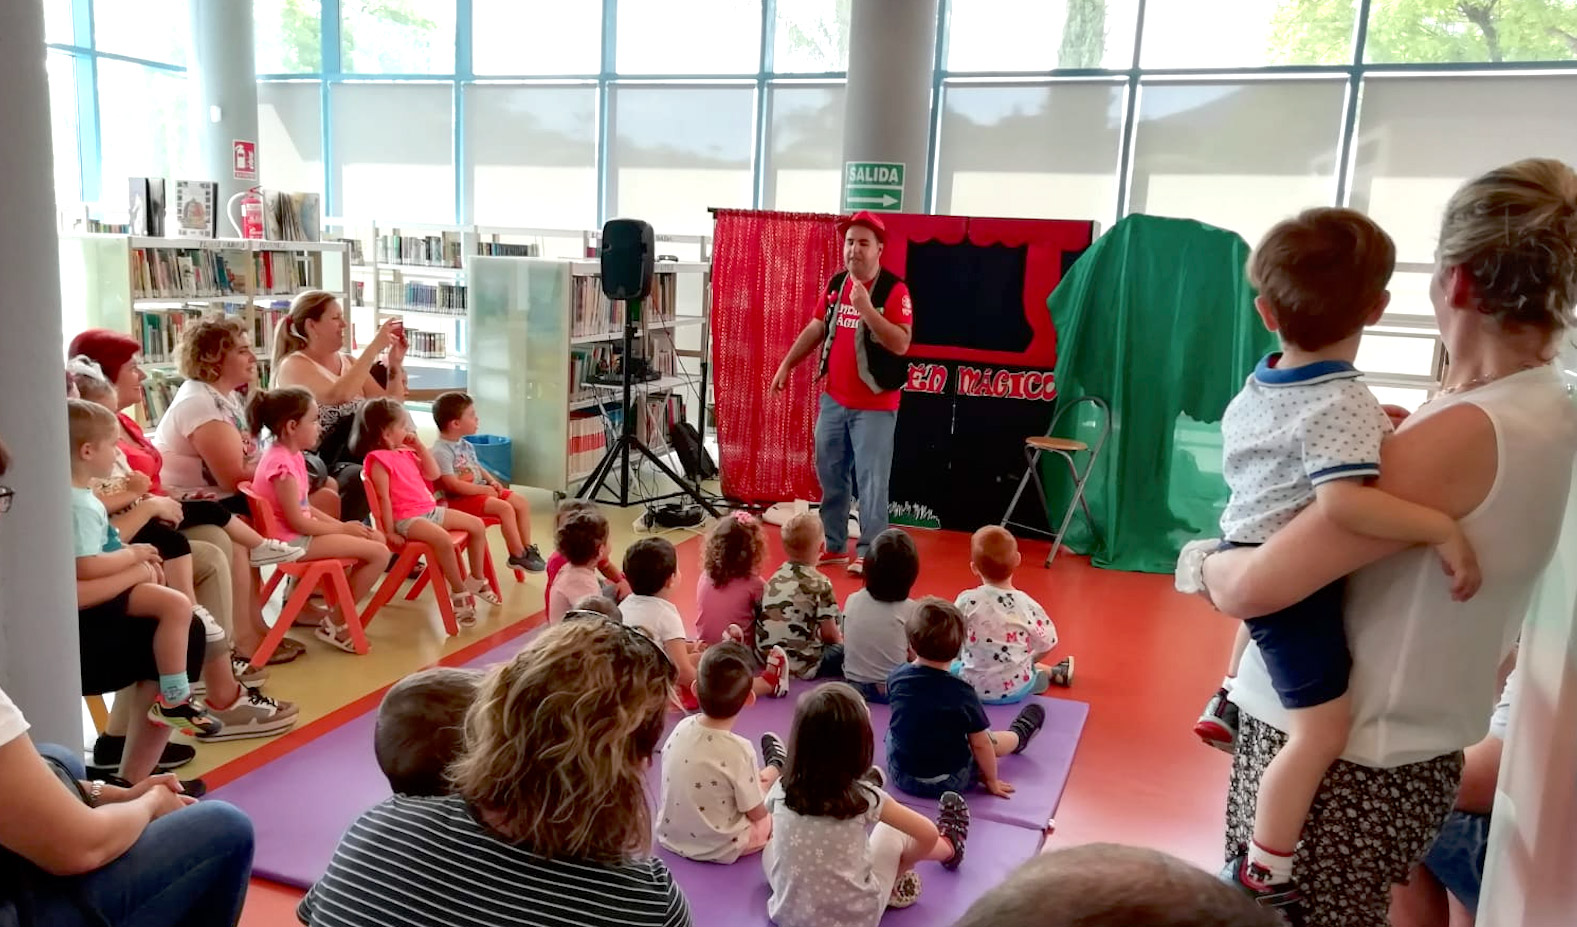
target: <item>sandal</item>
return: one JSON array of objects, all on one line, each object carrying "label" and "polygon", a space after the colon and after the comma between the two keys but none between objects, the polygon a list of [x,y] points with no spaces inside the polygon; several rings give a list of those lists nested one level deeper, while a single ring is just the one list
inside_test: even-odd
[{"label": "sandal", "polygon": [[306,649],[304,645],[290,638],[286,637],[281,639],[279,643],[267,661],[266,665],[272,666],[291,662],[304,655]]},{"label": "sandal", "polygon": [[887,907],[898,909],[910,907],[918,901],[921,891],[921,880],[917,872],[911,870],[900,875],[894,884],[888,902]]},{"label": "sandal", "polygon": [[335,622],[332,618],[325,617],[313,633],[315,637],[346,653],[356,654],[355,645],[350,636],[346,625]]}]

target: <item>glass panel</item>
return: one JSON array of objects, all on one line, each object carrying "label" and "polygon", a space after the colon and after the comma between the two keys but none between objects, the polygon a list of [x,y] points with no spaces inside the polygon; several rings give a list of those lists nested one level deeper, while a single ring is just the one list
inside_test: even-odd
[{"label": "glass panel", "polygon": [[1284,65],[1343,64],[1351,62],[1356,0],[1209,0],[1147,0],[1140,62],[1144,68],[1173,68],[1196,67],[1218,68]]},{"label": "glass panel", "polygon": [[72,12],[73,0],[42,0],[45,23],[45,40],[50,43],[75,44],[74,25]]},{"label": "glass panel", "polygon": [[659,234],[709,234],[713,225],[706,207],[748,207],[752,204],[753,87],[614,87],[610,145],[609,214],[648,220]]},{"label": "glass panel", "polygon": [[940,212],[962,215],[1093,219],[1108,227],[1114,222],[1124,89],[1120,84],[1062,84],[1049,86],[948,84],[944,89],[937,177],[937,207]]},{"label": "glass panel", "polygon": [[346,72],[357,73],[425,74],[453,73],[455,60],[455,0],[341,0],[341,42],[343,66]]},{"label": "glass panel", "polygon": [[1577,163],[1577,118],[1573,118],[1577,76],[1368,78],[1364,86],[1354,158],[1351,205],[1372,215],[1396,240],[1399,261],[1432,264],[1443,206],[1461,182],[1484,171],[1533,154]]},{"label": "glass panel", "polygon": [[259,104],[259,167],[261,184],[268,188],[296,192],[310,191],[323,192],[324,180],[322,142],[320,84],[316,82],[282,82],[264,81],[257,84]]},{"label": "glass panel", "polygon": [[1393,274],[1388,287],[1391,297],[1385,311],[1387,315],[1416,316],[1433,319],[1433,307],[1430,299],[1429,290],[1431,273],[1399,270]]},{"label": "glass panel", "polygon": [[101,145],[101,198],[104,203],[124,204],[128,178],[145,176],[178,179],[194,178],[188,171],[188,96],[186,75],[105,58],[98,62]]},{"label": "glass panel", "polygon": [[1365,50],[1366,61],[1418,63],[1577,60],[1577,4],[1569,0],[1479,0],[1472,2],[1421,2],[1416,0],[1373,0]]},{"label": "glass panel", "polygon": [[[949,8],[949,29],[946,64],[949,71],[1042,71],[1057,68],[1127,68],[1131,66],[1138,8],[1138,0],[953,0]],[[1149,0],[1152,6],[1162,0]]]},{"label": "glass panel", "polygon": [[813,72],[844,71],[848,69],[851,0],[777,0],[775,16],[773,66],[776,72]]},{"label": "glass panel", "polygon": [[465,119],[468,190],[472,202],[471,221],[482,224],[545,228],[589,228],[597,224],[596,121],[597,91],[595,87],[525,87],[521,86],[467,85]]},{"label": "glass panel", "polygon": [[94,42],[98,50],[159,62],[186,65],[190,36],[190,0],[93,0]]},{"label": "glass panel", "polygon": [[617,71],[622,74],[755,74],[760,70],[761,0],[619,0],[617,22]]},{"label": "glass panel", "polygon": [[344,83],[331,86],[331,107],[334,161],[332,181],[338,193],[338,213],[347,218],[400,222],[453,223],[454,217],[452,96],[450,84],[378,84]]},{"label": "glass panel", "polygon": [[838,86],[775,86],[769,92],[768,163],[764,201],[770,209],[833,212],[839,210],[845,87]]},{"label": "glass panel", "polygon": [[[1196,219],[1235,231],[1253,245],[1277,221],[1304,208],[1331,204],[1345,90],[1344,82],[1302,80],[1237,84],[1148,83],[1141,86],[1130,211]],[[1268,127],[1276,126],[1272,145]]]},{"label": "glass panel", "polygon": [[473,71],[478,74],[515,74],[548,75],[597,74],[601,69],[602,4],[584,0],[473,0]]},{"label": "glass panel", "polygon": [[1381,404],[1396,405],[1411,411],[1415,411],[1425,402],[1429,400],[1429,391],[1425,389],[1383,386],[1368,384],[1371,392]]},{"label": "glass panel", "polygon": [[1359,369],[1371,374],[1398,374],[1427,377],[1433,375],[1437,340],[1435,336],[1411,336],[1380,334],[1368,331],[1362,339],[1355,363]]},{"label": "glass panel", "polygon": [[313,73],[322,71],[321,0],[253,0],[254,19],[255,71],[260,74],[277,73]]},{"label": "glass panel", "polygon": [[81,171],[77,115],[77,89],[75,77],[75,57],[69,54],[50,50],[46,57],[46,68],[50,105],[54,184],[57,208],[71,206],[81,200]]}]

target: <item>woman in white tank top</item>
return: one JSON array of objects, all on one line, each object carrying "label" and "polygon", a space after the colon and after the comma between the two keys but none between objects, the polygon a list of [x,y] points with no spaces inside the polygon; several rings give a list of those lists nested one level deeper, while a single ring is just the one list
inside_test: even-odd
[{"label": "woman in white tank top", "polygon": [[[1276,612],[1348,573],[1345,622],[1351,653],[1352,731],[1344,757],[1328,771],[1305,826],[1295,862],[1295,878],[1304,896],[1302,924],[1336,927],[1385,926],[1390,890],[1427,851],[1455,799],[1463,748],[1483,738],[1495,700],[1496,671],[1515,641],[1536,581],[1552,554],[1577,452],[1577,409],[1550,363],[1577,301],[1577,173],[1557,160],[1527,160],[1481,175],[1458,190],[1446,207],[1430,297],[1452,363],[1440,394],[1409,418],[1384,447],[1380,488],[1457,517],[1478,555],[1484,583],[1466,604],[1451,601],[1449,580],[1430,551],[1343,532],[1314,504],[1260,548],[1223,552],[1205,560],[1206,586],[1220,610],[1240,619]],[[1286,717],[1255,648],[1249,648],[1231,696],[1242,716],[1229,795],[1227,858],[1240,852],[1250,836],[1260,775],[1285,740]]]}]

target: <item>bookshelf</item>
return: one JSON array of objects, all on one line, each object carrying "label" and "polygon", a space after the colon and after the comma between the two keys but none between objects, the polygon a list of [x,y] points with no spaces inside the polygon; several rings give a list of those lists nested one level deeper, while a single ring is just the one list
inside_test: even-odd
[{"label": "bookshelf", "polygon": [[[468,259],[473,327],[469,360],[470,388],[486,430],[512,438],[515,482],[566,493],[588,475],[622,425],[622,383],[616,379],[623,338],[624,303],[606,300],[600,289],[600,266],[596,260],[476,256]],[[635,431],[658,455],[668,452],[667,413],[695,419],[701,400],[697,371],[684,360],[699,356],[706,339],[710,305],[710,260],[660,261],[656,263],[652,296],[644,302],[634,350],[657,376],[634,384]],[[696,239],[704,258],[710,242]]]},{"label": "bookshelf", "polygon": [[302,289],[321,288],[347,298],[350,270],[348,248],[339,242],[284,242],[238,239],[176,239],[104,234],[60,235],[61,288],[66,339],[85,328],[104,328],[138,337],[143,347],[147,422],[155,422],[182,379],[176,369],[175,351],[185,326],[206,315],[222,313],[239,316],[250,332],[265,384],[277,322],[286,315],[291,298]]}]

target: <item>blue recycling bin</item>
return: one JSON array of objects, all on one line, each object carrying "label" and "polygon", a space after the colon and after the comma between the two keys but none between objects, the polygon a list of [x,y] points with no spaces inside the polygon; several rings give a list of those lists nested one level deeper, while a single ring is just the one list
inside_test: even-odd
[{"label": "blue recycling bin", "polygon": [[512,483],[512,442],[510,438],[494,435],[478,434],[464,437],[466,441],[474,446],[479,462],[507,485]]}]

